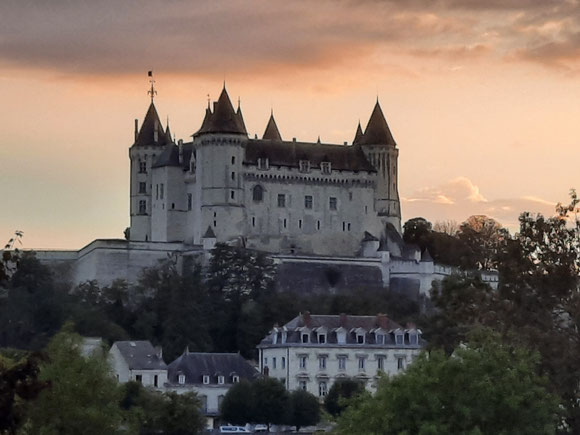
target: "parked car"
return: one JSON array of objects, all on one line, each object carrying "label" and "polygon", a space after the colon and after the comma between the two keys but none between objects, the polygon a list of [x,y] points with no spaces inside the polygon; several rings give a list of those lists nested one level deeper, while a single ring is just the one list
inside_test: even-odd
[{"label": "parked car", "polygon": [[253,429],[255,433],[268,432],[268,428],[266,424],[256,424]]},{"label": "parked car", "polygon": [[242,426],[237,426],[227,425],[225,426],[220,426],[220,433],[252,433],[251,431]]}]

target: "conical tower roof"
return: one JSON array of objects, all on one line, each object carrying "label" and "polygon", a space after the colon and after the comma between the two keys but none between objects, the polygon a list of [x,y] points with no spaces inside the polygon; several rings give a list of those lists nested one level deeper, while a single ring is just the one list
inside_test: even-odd
[{"label": "conical tower roof", "polygon": [[152,101],[149,107],[134,144],[134,146],[162,145],[166,145],[168,142],[167,137],[162,125],[158,113]]},{"label": "conical tower roof", "polygon": [[364,145],[391,145],[395,147],[396,143],[392,135],[385,118],[379,103],[378,99],[371,115],[363,136],[358,143]]},{"label": "conical tower roof", "polygon": [[230,133],[247,135],[247,133],[240,110],[237,114],[234,109],[228,94],[224,85],[224,87],[217,102],[214,103],[214,109],[213,114],[208,107],[206,111],[206,115],[200,129],[196,134],[197,135],[204,133]]},{"label": "conical tower roof", "polygon": [[169,124],[169,120],[168,119],[166,128],[165,133],[167,140],[168,143],[172,143],[174,142],[172,136]]},{"label": "conical tower roof", "polygon": [[276,123],[272,112],[262,138],[262,139],[269,140],[283,141],[282,140],[282,139]]},{"label": "conical tower roof", "polygon": [[362,129],[360,122],[361,121],[359,121],[355,135],[353,142],[353,145],[355,145],[359,143],[362,139],[364,135]]}]

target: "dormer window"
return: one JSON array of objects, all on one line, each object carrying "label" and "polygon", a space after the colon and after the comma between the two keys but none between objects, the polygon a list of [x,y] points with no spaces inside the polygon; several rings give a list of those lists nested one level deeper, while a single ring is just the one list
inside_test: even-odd
[{"label": "dormer window", "polygon": [[219,385],[223,385],[225,383],[225,379],[224,376],[220,376],[222,375],[218,376],[218,383]]},{"label": "dormer window", "polygon": [[322,174],[330,175],[331,173],[331,162],[327,162],[321,162],[321,170]]},{"label": "dormer window", "polygon": [[342,330],[344,331],[338,331],[336,332],[337,336],[337,343],[340,344],[345,344],[346,342],[346,331]]},{"label": "dormer window", "polygon": [[233,375],[232,378],[232,383],[234,383],[234,384],[239,382],[240,379],[238,375]]},{"label": "dormer window", "polygon": [[319,334],[318,337],[318,343],[323,344],[327,343],[326,342],[326,334]]},{"label": "dormer window", "polygon": [[418,343],[418,336],[416,332],[410,332],[409,335],[409,344],[412,345],[417,345]]},{"label": "dormer window", "polygon": [[178,378],[178,382],[180,385],[184,385],[185,383],[185,375],[183,374],[179,374]]},{"label": "dormer window", "polygon": [[303,333],[302,336],[302,343],[308,343],[309,341],[309,334],[305,333]]},{"label": "dormer window", "polygon": [[376,334],[376,344],[385,344],[385,335],[383,334]]},{"label": "dormer window", "polygon": [[258,165],[258,169],[263,170],[268,170],[269,168],[269,159],[267,158],[258,158],[258,162],[257,160]]},{"label": "dormer window", "polygon": [[299,163],[299,168],[300,172],[306,173],[310,172],[310,161],[308,160],[300,160]]},{"label": "dormer window", "polygon": [[365,342],[365,335],[363,334],[358,334],[356,335],[357,343],[360,344],[364,344]]},{"label": "dormer window", "polygon": [[403,345],[404,343],[404,335],[401,333],[396,333],[395,336],[395,343],[398,345]]},{"label": "dormer window", "polygon": [[203,375],[203,383],[204,385],[208,385],[210,382],[210,376],[208,375]]}]

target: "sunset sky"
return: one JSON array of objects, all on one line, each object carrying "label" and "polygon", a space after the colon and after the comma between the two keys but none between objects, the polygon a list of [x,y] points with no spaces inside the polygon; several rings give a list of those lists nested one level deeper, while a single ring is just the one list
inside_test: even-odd
[{"label": "sunset sky", "polygon": [[221,0],[217,1],[147,0],[1,0],[0,5],[0,96],[3,101],[0,122],[0,241],[9,239],[14,230],[23,230],[25,248],[79,248],[95,238],[120,238],[128,224],[129,147],[132,143],[134,118],[142,120],[149,104],[147,70],[154,70],[158,95],[155,102],[164,123],[168,115],[172,132],[185,140],[199,128],[209,95],[215,101],[225,80],[232,101],[239,97],[249,134],[261,136],[272,108],[283,138],[336,143],[352,142],[359,118],[364,127],[378,97],[400,151],[399,182],[404,220],[420,215],[433,222],[448,219],[462,221],[472,214],[487,214],[514,230],[521,210],[551,214],[557,201],[566,201],[569,189],[580,185],[580,0],[351,0]]}]

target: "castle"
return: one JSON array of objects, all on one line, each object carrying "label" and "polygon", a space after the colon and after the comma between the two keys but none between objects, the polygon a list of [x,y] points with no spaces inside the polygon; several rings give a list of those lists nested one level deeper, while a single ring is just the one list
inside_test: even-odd
[{"label": "castle", "polygon": [[[267,252],[278,266],[278,289],[311,292],[329,292],[388,288],[397,289],[416,296],[428,294],[432,282],[457,271],[453,268],[435,264],[429,253],[404,242],[401,236],[401,213],[397,179],[398,149],[377,99],[364,133],[359,122],[352,144],[337,145],[283,140],[272,113],[261,139],[248,137],[240,106],[235,110],[224,87],[217,101],[206,109],[205,116],[191,142],[174,141],[168,126],[163,127],[154,104],[155,91],[151,80],[151,102],[140,128],[136,119],[134,142],[129,148],[130,166],[130,227],[126,230],[125,239],[98,239],[77,251],[37,251],[37,258],[57,269],[59,278],[76,284],[94,279],[104,286],[118,279],[136,282],[144,269],[172,256],[185,267],[193,262],[207,262],[216,243],[221,242]],[[493,286],[497,286],[497,273],[481,272],[482,278]]]},{"label": "castle", "polygon": [[225,87],[211,109],[208,105],[201,127],[194,133],[192,142],[173,142],[169,128],[164,129],[152,100],[141,127],[135,124],[135,142],[131,147],[130,214],[132,219],[128,237],[132,241],[176,242],[201,246],[205,234],[215,234],[218,243],[238,240],[247,247],[274,253],[302,253],[307,254],[353,256],[358,252],[365,232],[382,239],[388,223],[400,232],[401,220],[397,180],[398,150],[378,101],[375,106],[364,133],[359,125],[352,144],[337,145],[282,140],[272,113],[261,139],[248,137],[240,106],[235,111]]}]

